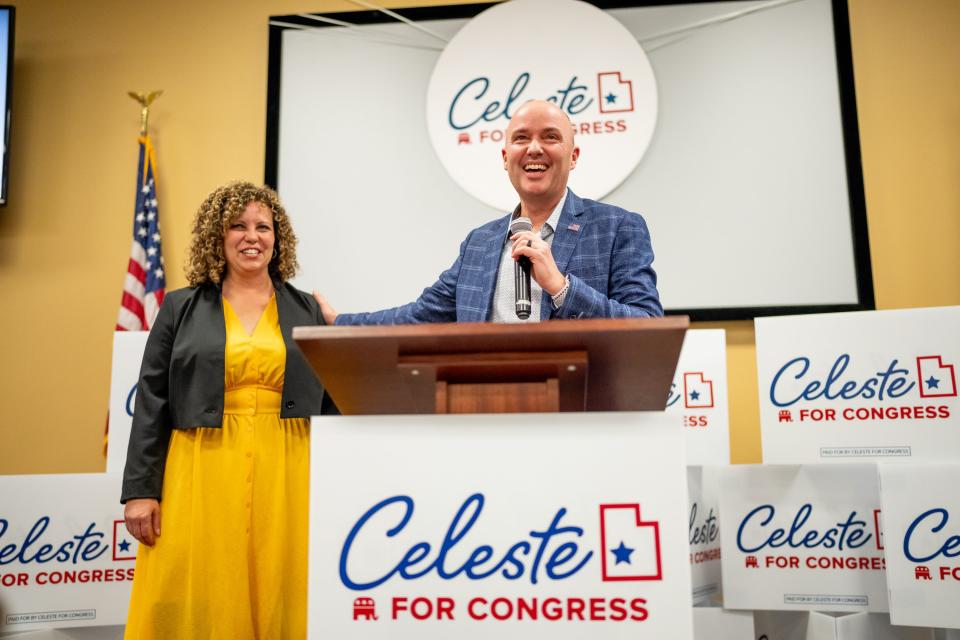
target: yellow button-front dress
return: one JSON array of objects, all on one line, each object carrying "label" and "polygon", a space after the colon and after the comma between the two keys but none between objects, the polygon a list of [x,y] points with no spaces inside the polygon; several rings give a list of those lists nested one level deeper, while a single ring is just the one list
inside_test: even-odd
[{"label": "yellow button-front dress", "polygon": [[223,300],[226,329],[225,368],[225,409],[222,428],[173,429],[165,469],[161,507],[161,534],[153,548],[140,544],[125,637],[129,639],[219,638],[236,640],[302,638],[306,637],[306,607],[309,465],[309,420],[279,418],[286,353],[273,297],[250,336],[227,301]]}]

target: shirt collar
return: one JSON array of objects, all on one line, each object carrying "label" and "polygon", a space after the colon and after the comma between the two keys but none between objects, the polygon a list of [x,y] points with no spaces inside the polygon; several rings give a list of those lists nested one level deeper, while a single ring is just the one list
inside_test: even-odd
[{"label": "shirt collar", "polygon": [[[548,235],[555,233],[567,196],[568,190],[565,189],[564,193],[560,200],[555,207],[551,214],[545,222],[544,225],[541,229],[541,236],[543,236],[545,227],[549,229]],[[514,210],[511,220],[516,219],[520,214],[521,205],[519,203]]]}]

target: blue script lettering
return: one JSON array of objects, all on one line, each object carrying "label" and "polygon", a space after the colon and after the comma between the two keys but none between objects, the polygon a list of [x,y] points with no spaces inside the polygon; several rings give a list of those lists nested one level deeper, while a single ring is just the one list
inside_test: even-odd
[{"label": "blue script lettering", "polygon": [[666,407],[670,407],[678,401],[680,397],[676,392],[676,384],[674,381],[671,385],[667,400]]},{"label": "blue script lettering", "polygon": [[[960,535],[951,535],[934,551],[925,555],[911,547],[913,536],[919,526],[929,527],[929,534],[939,533],[946,525],[949,519],[949,514],[947,510],[942,508],[934,508],[923,513],[912,522],[905,533],[903,545],[904,555],[913,562],[920,563],[928,562],[941,555],[946,558],[952,558],[960,556]],[[932,520],[925,523],[928,519]]]},{"label": "blue script lettering", "polygon": [[825,380],[813,380],[806,382],[802,389],[782,390],[791,380],[799,381],[806,376],[810,367],[810,359],[802,356],[793,359],[786,363],[774,376],[770,388],[770,400],[777,407],[788,407],[802,400],[814,400],[822,397],[831,400],[839,398],[850,399],[861,397],[865,399],[875,398],[880,401],[904,396],[914,388],[915,383],[908,378],[909,372],[906,368],[897,368],[898,360],[894,359],[884,371],[878,371],[875,375],[862,382],[851,380],[842,381],[844,373],[850,362],[850,354],[841,354],[833,364]]},{"label": "blue script lettering", "polygon": [[126,400],[125,407],[127,414],[131,417],[133,416],[134,402],[137,386],[135,383],[129,392]]},{"label": "blue script lettering", "polygon": [[[508,120],[512,119],[511,108],[517,103],[530,81],[530,72],[522,72],[517,77],[503,101],[490,100],[486,97],[490,86],[490,79],[484,75],[468,81],[454,96],[448,112],[448,123],[455,130],[467,129],[481,122],[492,122],[501,118]],[[589,86],[577,83],[577,76],[573,76],[564,88],[558,90],[545,100],[554,103],[571,115],[576,115],[586,110],[593,102],[593,98],[588,98]]]},{"label": "blue script lettering", "polygon": [[428,561],[432,548],[429,542],[418,542],[409,548],[395,565],[377,578],[367,581],[357,581],[348,574],[349,555],[357,538],[370,519],[392,505],[402,505],[403,513],[399,523],[384,532],[387,538],[396,536],[405,528],[414,513],[414,500],[407,496],[396,496],[380,501],[360,517],[347,536],[340,557],[340,577],[344,585],[353,590],[367,590],[380,586],[395,575],[407,580],[414,580],[435,571],[441,579],[450,580],[462,574],[469,580],[480,580],[498,573],[508,580],[516,580],[524,576],[527,566],[522,558],[529,557],[536,543],[537,548],[529,571],[529,578],[532,584],[537,584],[542,563],[545,576],[552,580],[564,579],[578,572],[592,557],[593,551],[586,552],[580,561],[566,568],[577,556],[579,548],[575,541],[564,541],[546,555],[551,540],[569,534],[582,538],[583,528],[559,525],[567,509],[560,508],[545,531],[530,531],[529,536],[535,541],[521,540],[510,546],[500,559],[494,562],[495,552],[492,546],[483,544],[476,547],[459,567],[448,567],[448,554],[467,534],[480,516],[484,502],[484,495],[477,493],[467,498],[456,513],[433,559]]},{"label": "blue script lettering", "polygon": [[[104,534],[95,530],[95,523],[90,523],[84,532],[75,536],[57,546],[47,543],[36,546],[50,524],[50,516],[43,516],[36,521],[21,543],[10,543],[0,547],[0,566],[17,562],[24,564],[36,563],[41,565],[52,561],[77,563],[82,560],[88,562],[96,559],[108,550],[108,546],[102,542]],[[0,518],[0,539],[7,532],[9,525],[7,520]]]},{"label": "blue script lettering", "polygon": [[[501,109],[501,102],[494,100],[483,106],[479,115],[465,117],[474,119],[464,122],[454,115],[458,109],[468,109],[475,114],[480,106],[479,101],[485,96],[490,84],[489,78],[481,76],[466,83],[457,93],[452,101],[448,115],[448,121],[451,127],[456,130],[466,129],[476,124],[482,120],[490,122],[501,117],[510,118],[509,108],[519,98],[529,81],[530,73],[524,72],[517,77]],[[460,106],[460,101],[472,86],[474,93],[466,97],[473,101],[465,107]]]},{"label": "blue script lettering", "polygon": [[719,531],[717,524],[717,518],[714,514],[713,509],[710,509],[707,517],[702,524],[698,522],[697,518],[698,510],[698,503],[694,502],[691,506],[689,524],[689,544],[693,545],[702,544],[706,544],[715,541],[718,535]]},{"label": "blue script lettering", "polygon": [[[560,109],[565,110],[571,115],[576,115],[582,112],[590,106],[593,102],[592,98],[587,100],[585,94],[589,88],[585,85],[576,85],[577,76],[573,76],[565,89],[558,90],[556,96],[550,96],[545,100],[557,104]],[[568,96],[571,100],[567,103]]]},{"label": "blue script lettering", "polygon": [[819,547],[843,549],[855,549],[864,545],[872,538],[872,534],[866,531],[866,521],[856,520],[857,512],[853,510],[845,521],[822,531],[811,529],[804,532],[805,525],[812,512],[812,505],[808,503],[803,505],[796,513],[788,530],[778,527],[771,530],[767,529],[777,513],[773,505],[762,505],[752,510],[742,521],[737,531],[737,546],[743,553],[753,553],[767,547],[776,548],[783,546],[813,548]]}]

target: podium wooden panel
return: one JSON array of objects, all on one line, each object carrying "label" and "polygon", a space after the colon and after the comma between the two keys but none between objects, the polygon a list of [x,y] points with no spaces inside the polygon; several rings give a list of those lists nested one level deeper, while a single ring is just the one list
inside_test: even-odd
[{"label": "podium wooden panel", "polygon": [[491,413],[573,411],[651,411],[664,409],[689,320],[685,317],[566,320],[527,324],[460,323],[386,326],[295,327],[293,336],[344,415],[438,413]]}]

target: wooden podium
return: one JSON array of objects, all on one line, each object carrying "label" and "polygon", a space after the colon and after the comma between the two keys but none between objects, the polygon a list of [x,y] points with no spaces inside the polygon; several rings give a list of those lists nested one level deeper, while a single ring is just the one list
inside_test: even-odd
[{"label": "wooden podium", "polygon": [[464,323],[383,326],[323,326],[294,328],[293,336],[343,415],[442,413],[497,413],[578,411],[660,411],[664,409],[689,320],[685,317],[570,320],[525,324]]}]

